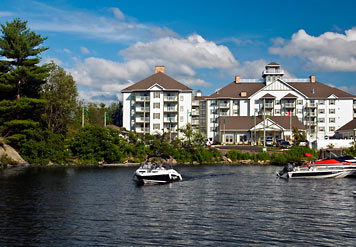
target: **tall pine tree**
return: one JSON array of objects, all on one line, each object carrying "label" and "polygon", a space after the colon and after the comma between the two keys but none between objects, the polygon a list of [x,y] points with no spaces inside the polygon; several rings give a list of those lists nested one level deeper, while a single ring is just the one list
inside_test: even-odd
[{"label": "tall pine tree", "polygon": [[27,21],[23,21],[17,18],[11,22],[7,22],[5,25],[1,24],[0,51],[0,127],[1,135],[5,136],[10,143],[16,147],[17,143],[25,138],[26,129],[40,127],[41,115],[47,100],[40,99],[41,86],[44,84],[49,71],[48,66],[44,65],[40,66],[40,53],[49,48],[41,46],[47,38],[37,34],[30,30],[27,26]]}]

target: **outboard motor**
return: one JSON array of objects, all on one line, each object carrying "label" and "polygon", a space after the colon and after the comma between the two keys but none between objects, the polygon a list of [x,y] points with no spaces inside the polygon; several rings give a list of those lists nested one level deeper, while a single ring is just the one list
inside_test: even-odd
[{"label": "outboard motor", "polygon": [[287,163],[284,167],[283,169],[278,172],[277,171],[277,176],[280,177],[281,177],[285,174],[294,170],[294,166],[295,167],[293,163]]}]

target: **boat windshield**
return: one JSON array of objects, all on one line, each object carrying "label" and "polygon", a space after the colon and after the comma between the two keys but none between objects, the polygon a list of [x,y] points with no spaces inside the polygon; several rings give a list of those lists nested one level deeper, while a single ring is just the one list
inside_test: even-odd
[{"label": "boat windshield", "polygon": [[140,168],[143,169],[151,170],[154,169],[167,169],[169,168],[165,165],[156,163],[144,162],[141,166]]}]

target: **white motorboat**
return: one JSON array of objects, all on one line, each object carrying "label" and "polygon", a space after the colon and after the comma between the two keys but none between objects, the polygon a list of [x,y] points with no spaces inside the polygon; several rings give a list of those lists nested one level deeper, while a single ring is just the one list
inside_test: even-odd
[{"label": "white motorboat", "polygon": [[146,159],[134,173],[134,180],[139,184],[163,184],[172,182],[182,180],[182,176],[175,170],[173,169],[171,164],[156,163],[151,160],[154,158],[170,159],[169,155],[149,155]]},{"label": "white motorboat", "polygon": [[281,177],[285,176],[288,178],[343,178],[348,176],[354,173],[355,169],[354,168],[350,169],[340,166],[338,167],[337,165],[329,166],[328,167],[326,162],[324,166],[319,166],[315,165],[296,167],[292,164],[287,164],[282,170],[277,173],[277,176]]}]

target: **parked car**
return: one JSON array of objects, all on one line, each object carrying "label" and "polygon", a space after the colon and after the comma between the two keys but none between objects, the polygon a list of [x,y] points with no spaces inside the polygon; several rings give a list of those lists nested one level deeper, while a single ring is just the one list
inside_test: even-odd
[{"label": "parked car", "polygon": [[290,148],[291,146],[290,142],[288,141],[283,141],[280,143],[280,147],[283,148]]},{"label": "parked car", "polygon": [[212,138],[208,138],[206,142],[206,146],[209,147],[210,147],[214,144],[214,140]]},{"label": "parked car", "polygon": [[273,138],[271,137],[266,137],[266,146],[273,146]]},{"label": "parked car", "polygon": [[286,140],[283,139],[278,139],[276,142],[276,146],[279,147],[280,147],[281,143],[282,142]]},{"label": "parked car", "polygon": [[304,141],[300,141],[299,144],[299,146],[309,146],[309,141],[305,140]]}]

